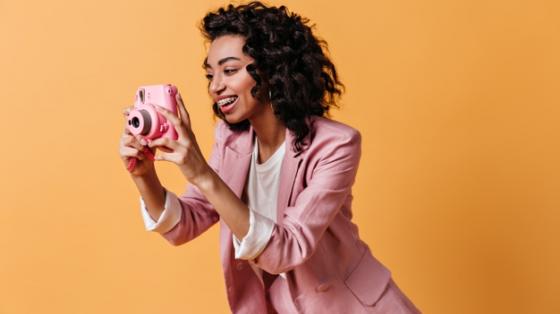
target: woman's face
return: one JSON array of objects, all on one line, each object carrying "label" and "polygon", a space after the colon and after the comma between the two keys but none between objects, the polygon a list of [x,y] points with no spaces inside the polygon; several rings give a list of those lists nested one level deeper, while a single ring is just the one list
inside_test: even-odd
[{"label": "woman's face", "polygon": [[213,40],[210,46],[205,64],[206,71],[209,82],[209,93],[212,98],[229,123],[237,123],[246,119],[250,120],[262,112],[263,107],[255,97],[251,93],[251,89],[255,86],[256,82],[246,70],[246,66],[252,63],[253,59],[249,56],[245,55],[242,50],[245,40],[242,36],[224,35]]}]

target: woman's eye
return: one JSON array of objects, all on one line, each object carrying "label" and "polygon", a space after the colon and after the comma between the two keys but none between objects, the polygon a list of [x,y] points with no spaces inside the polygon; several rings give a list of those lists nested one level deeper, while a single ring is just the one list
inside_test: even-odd
[{"label": "woman's eye", "polygon": [[236,73],[237,71],[237,69],[225,69],[224,72],[226,75],[230,75]]},{"label": "woman's eye", "polygon": [[208,74],[206,74],[206,78],[209,80],[212,80],[213,76],[214,75]]}]

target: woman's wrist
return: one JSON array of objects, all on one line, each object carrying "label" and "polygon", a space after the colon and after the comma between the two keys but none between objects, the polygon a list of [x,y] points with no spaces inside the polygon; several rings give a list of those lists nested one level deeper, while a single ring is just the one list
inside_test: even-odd
[{"label": "woman's wrist", "polygon": [[152,170],[145,173],[141,175],[135,175],[131,174],[131,177],[136,185],[139,187],[152,187],[160,185],[159,179],[155,171]]},{"label": "woman's wrist", "polygon": [[214,172],[212,168],[208,167],[208,169],[201,174],[189,181],[194,185],[202,192],[210,190],[214,185],[214,181],[217,177],[216,173]]}]

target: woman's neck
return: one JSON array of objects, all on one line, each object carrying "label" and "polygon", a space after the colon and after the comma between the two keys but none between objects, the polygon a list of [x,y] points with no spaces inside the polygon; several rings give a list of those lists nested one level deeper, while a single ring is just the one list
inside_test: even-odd
[{"label": "woman's neck", "polygon": [[257,138],[259,146],[259,159],[263,161],[267,160],[285,140],[286,127],[274,114],[270,105],[265,105],[266,107],[261,114],[250,121]]}]

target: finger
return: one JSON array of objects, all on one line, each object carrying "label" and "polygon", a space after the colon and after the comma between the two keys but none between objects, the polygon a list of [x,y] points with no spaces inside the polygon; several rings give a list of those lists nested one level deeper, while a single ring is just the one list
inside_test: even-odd
[{"label": "finger", "polygon": [[132,135],[131,131],[128,129],[128,125],[127,121],[125,121],[123,133],[127,135]]},{"label": "finger", "polygon": [[[122,113],[125,118],[128,117],[129,114],[133,107],[127,107],[123,109]],[[124,133],[127,134],[131,134],[131,133],[127,126],[128,126],[127,120],[125,120],[124,129]]]},{"label": "finger", "polygon": [[176,98],[180,115],[180,117],[184,124],[190,129],[191,127],[190,116],[187,110],[180,94],[181,93],[177,93],[176,96]]},{"label": "finger", "polygon": [[181,122],[182,122],[174,113],[162,107],[158,106],[154,106],[157,111],[163,115],[169,121],[175,126],[177,127],[181,126]]},{"label": "finger", "polygon": [[175,154],[169,153],[161,153],[154,157],[155,161],[166,161],[176,163],[178,163]]},{"label": "finger", "polygon": [[154,106],[158,112],[162,114],[175,128],[179,136],[179,138],[184,139],[188,139],[188,136],[184,126],[182,122],[175,114],[168,110],[164,108],[158,106]]},{"label": "finger", "polygon": [[144,146],[137,142],[133,141],[134,142],[130,142],[127,146],[127,147],[131,147],[141,151],[142,150],[144,149]]},{"label": "finger", "polygon": [[154,147],[162,150],[163,151],[167,150],[168,151],[175,151],[179,146],[179,144],[175,141],[168,138],[159,138],[149,142],[148,145],[150,148],[154,148]]},{"label": "finger", "polygon": [[124,147],[120,149],[120,154],[123,159],[136,158],[140,160],[146,159],[143,153],[139,150],[132,147]]},{"label": "finger", "polygon": [[174,152],[175,151],[171,149],[166,147],[159,147],[157,148],[163,152],[170,153]]},{"label": "finger", "polygon": [[122,114],[125,116],[128,116],[130,112],[132,109],[132,107],[126,107],[122,110]]},{"label": "finger", "polygon": [[141,145],[146,146],[148,143],[142,136],[136,135],[135,138]]},{"label": "finger", "polygon": [[131,136],[125,136],[123,139],[123,145],[129,147],[133,147],[137,149],[142,150],[144,147],[145,146],[140,143],[139,143],[135,137]]}]

